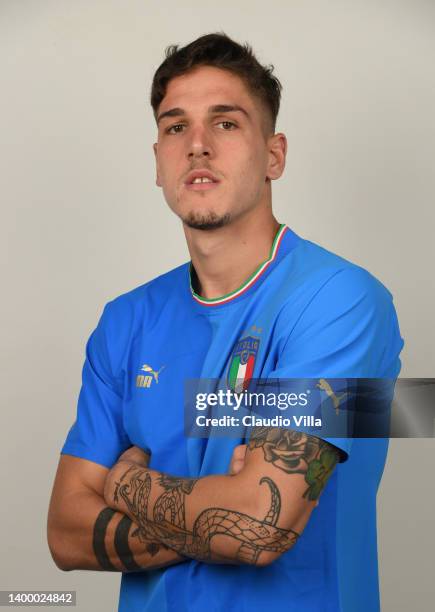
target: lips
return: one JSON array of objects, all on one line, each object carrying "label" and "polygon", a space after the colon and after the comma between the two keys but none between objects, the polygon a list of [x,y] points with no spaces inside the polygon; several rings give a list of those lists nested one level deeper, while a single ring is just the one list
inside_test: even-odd
[{"label": "lips", "polygon": [[[220,182],[218,178],[214,174],[208,170],[202,169],[197,169],[190,172],[187,176],[184,185],[187,190],[192,191],[202,191],[200,192],[211,190],[217,188]],[[204,183],[201,179],[205,179]],[[198,182],[193,182],[196,180]]]},{"label": "lips", "polygon": [[[205,169],[197,169],[190,172],[187,176],[185,182],[185,186],[196,185],[209,185],[219,183],[219,179],[211,172]],[[202,183],[197,179],[208,179],[207,182]],[[196,178],[197,182],[195,184],[194,182]],[[209,181],[212,181],[211,184]]]}]

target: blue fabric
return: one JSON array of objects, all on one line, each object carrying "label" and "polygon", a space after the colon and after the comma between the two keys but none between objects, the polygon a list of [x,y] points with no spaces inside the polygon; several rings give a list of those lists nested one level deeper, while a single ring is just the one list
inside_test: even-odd
[{"label": "blue fabric", "polygon": [[[227,472],[232,451],[243,439],[188,439],[184,436],[183,381],[187,378],[224,378],[228,373],[232,351],[238,340],[250,334],[260,340],[254,371],[255,378],[298,377],[397,377],[400,370],[399,354],[403,346],[391,294],[377,279],[361,268],[300,237],[287,228],[274,261],[247,291],[224,304],[208,306],[195,302],[190,291],[188,263],[108,303],[98,324],[88,343],[76,420],[61,451],[110,467],[130,443],[152,450],[150,467],[173,475],[196,476]],[[376,612],[379,608],[376,537],[376,493],[386,458],[387,440],[330,439],[331,443],[341,448],[346,461],[337,466],[297,544],[270,566],[259,568],[247,566],[222,566],[190,561],[162,570],[122,575],[119,611],[123,612],[199,612],[279,609],[301,612]],[[148,387],[136,386],[138,374],[152,376]],[[158,376],[143,370],[146,363]]]}]

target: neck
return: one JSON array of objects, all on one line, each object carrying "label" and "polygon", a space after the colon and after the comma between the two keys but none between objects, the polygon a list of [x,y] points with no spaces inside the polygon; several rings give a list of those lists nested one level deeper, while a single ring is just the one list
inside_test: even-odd
[{"label": "neck", "polygon": [[265,214],[259,217],[258,213],[251,219],[246,216],[235,220],[226,226],[213,230],[206,231],[194,229],[184,226],[188,248],[198,281],[196,292],[205,298],[210,299],[216,298],[234,291],[243,284],[262,262],[268,258],[273,241],[280,225],[269,210]]}]

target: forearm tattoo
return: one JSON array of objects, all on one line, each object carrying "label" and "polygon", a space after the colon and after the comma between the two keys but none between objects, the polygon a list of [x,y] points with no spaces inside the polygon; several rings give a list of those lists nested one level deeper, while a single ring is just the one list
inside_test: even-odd
[{"label": "forearm tattoo", "polygon": [[250,450],[261,447],[263,451],[265,460],[287,473],[303,474],[308,487],[302,497],[317,501],[339,458],[339,451],[328,443],[318,438],[294,431],[280,428],[258,427],[253,430],[248,446]]},{"label": "forearm tattoo", "polygon": [[[216,558],[225,559],[221,554],[213,555],[211,548],[213,538],[219,535],[224,535],[236,541],[237,545],[236,561],[243,563],[256,564],[262,551],[283,553],[294,544],[298,536],[295,531],[278,528],[277,524],[281,509],[281,497],[277,486],[269,477],[263,477],[258,484],[266,484],[269,488],[271,496],[270,507],[264,518],[260,520],[247,514],[226,508],[212,507],[204,509],[195,519],[191,530],[186,528],[185,509],[186,497],[190,495],[197,481],[193,479],[179,478],[163,474],[158,477],[158,483],[164,490],[157,499],[152,510],[148,507],[152,484],[151,476],[146,470],[133,466],[125,472],[116,486],[114,494],[115,503],[121,497],[134,520],[139,526],[142,538],[159,541],[182,554],[203,561],[208,561]],[[148,519],[148,513],[152,514],[152,518]],[[233,558],[227,558],[234,562]]]},{"label": "forearm tattoo", "polygon": [[137,571],[142,568],[137,564],[131,551],[128,542],[129,533],[132,523],[131,519],[128,516],[124,515],[117,527],[114,540],[115,549],[119,558],[122,562],[125,568],[129,571]]},{"label": "forearm tattoo", "polygon": [[[105,542],[108,525],[116,512],[113,508],[105,507],[99,514],[94,525],[93,534],[93,548],[95,556],[102,570],[109,571],[120,571],[114,566],[107,553]],[[133,524],[132,520],[128,516],[124,515],[118,524],[115,532],[114,541],[114,546],[119,560],[126,571],[137,571],[145,569],[137,563],[130,548],[128,540],[130,530]],[[150,539],[142,536],[141,530],[136,527],[130,537],[138,537],[143,544],[146,551],[152,558],[162,549],[168,549],[168,547]]]},{"label": "forearm tattoo", "polygon": [[105,543],[105,538],[108,525],[115,512],[112,508],[106,507],[99,514],[94,525],[93,534],[93,548],[95,556],[101,568],[106,571],[117,571],[116,567],[111,562],[107,554]]}]

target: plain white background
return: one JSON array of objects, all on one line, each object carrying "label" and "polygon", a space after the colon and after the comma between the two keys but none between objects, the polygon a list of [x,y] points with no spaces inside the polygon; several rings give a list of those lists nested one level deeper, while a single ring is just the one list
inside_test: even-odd
[{"label": "plain white background", "polygon": [[[86,341],[107,301],[188,259],[180,223],[169,211],[155,180],[152,147],[156,132],[148,99],[152,76],[168,44],[184,44],[205,33],[222,30],[240,42],[249,41],[263,63],[272,63],[285,89],[277,129],[288,135],[289,149],[286,173],[272,188],[276,217],[302,235],[367,268],[393,292],[404,342],[402,377],[434,377],[434,262],[435,109],[435,6],[431,1],[327,0],[266,2],[233,0],[158,3],[135,0],[0,0],[0,172],[2,273],[1,432],[0,589],[78,589],[78,611],[106,612],[117,607],[119,575],[91,572],[60,573],[50,559],[45,538],[46,512],[59,451],[74,416]],[[434,527],[433,440],[393,440],[378,500],[379,557],[383,611],[427,612],[433,601]]]}]

